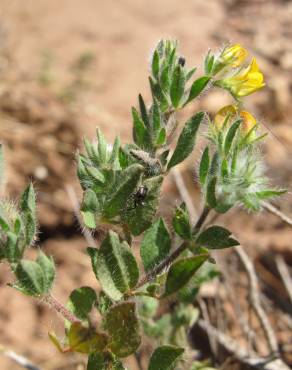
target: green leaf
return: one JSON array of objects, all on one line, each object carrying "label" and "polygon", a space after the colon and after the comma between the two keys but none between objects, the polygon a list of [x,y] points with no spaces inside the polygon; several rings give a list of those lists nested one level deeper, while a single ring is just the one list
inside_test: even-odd
[{"label": "green leaf", "polygon": [[220,226],[215,225],[208,228],[201,233],[199,235],[197,239],[196,238],[196,243],[197,245],[205,247],[209,249],[220,249],[227,248],[241,244],[237,240],[230,238],[231,232],[228,230]]},{"label": "green leaf", "polygon": [[183,258],[173,263],[168,272],[167,277],[165,289],[164,297],[168,296],[176,292],[183,287],[187,283],[206,260],[208,257],[208,255],[195,255],[195,256]]},{"label": "green leaf", "polygon": [[148,370],[170,370],[174,369],[174,367],[177,361],[184,352],[184,349],[182,348],[177,347],[169,345],[165,345],[157,348],[155,350],[152,354],[150,360],[148,368]]},{"label": "green leaf", "polygon": [[263,200],[279,196],[284,194],[288,191],[285,189],[266,189],[254,193],[259,199]]},{"label": "green leaf", "polygon": [[13,233],[9,231],[6,232],[7,241],[6,239],[6,244],[4,250],[4,252],[5,256],[10,263],[14,263],[18,261],[22,256],[18,246],[18,240],[17,236]]},{"label": "green leaf", "polygon": [[201,93],[205,88],[209,82],[211,78],[212,77],[206,76],[202,76],[204,77],[199,78],[193,82],[191,87],[190,90],[187,100],[184,105],[188,104],[190,102],[200,95]]},{"label": "green leaf", "polygon": [[107,143],[104,136],[103,136],[102,132],[98,129],[97,130],[98,146],[98,150],[99,160],[101,164],[106,164],[107,160]]},{"label": "green leaf", "polygon": [[207,176],[209,172],[210,162],[209,153],[209,149],[210,148],[206,147],[203,153],[200,164],[199,171],[199,177],[201,186],[204,186]]},{"label": "green leaf", "polygon": [[141,94],[140,93],[138,97],[139,103],[139,107],[141,115],[141,117],[146,127],[149,128],[149,120],[146,106],[145,105],[143,98]]},{"label": "green leaf", "polygon": [[10,228],[7,222],[0,216],[0,226],[3,231],[6,232],[10,230]]},{"label": "green leaf", "polygon": [[133,138],[135,143],[141,148],[145,148],[149,147],[149,135],[146,127],[144,123],[140,117],[138,112],[137,111],[133,106],[132,108],[133,128]]},{"label": "green leaf", "polygon": [[239,128],[242,122],[241,118],[233,123],[229,129],[225,139],[224,145],[224,149],[225,155],[228,155],[230,151],[231,146],[237,131]]},{"label": "green leaf", "polygon": [[197,68],[195,67],[193,68],[187,72],[186,77],[186,81],[189,81],[195,72],[196,72]]},{"label": "green leaf", "polygon": [[152,121],[153,135],[156,142],[157,137],[159,134],[162,124],[161,119],[161,115],[158,103],[156,99],[155,98],[152,108]]},{"label": "green leaf", "polygon": [[119,137],[116,137],[115,140],[112,150],[109,160],[109,163],[113,165],[113,169],[118,169],[120,168],[119,163],[119,157],[120,141]]},{"label": "green leaf", "polygon": [[171,246],[171,239],[168,231],[164,222],[162,218],[159,218],[145,233],[142,241],[141,246],[140,252],[144,267],[146,271],[151,270],[155,265],[160,263],[168,254],[170,250]]},{"label": "green leaf", "polygon": [[138,299],[138,306],[139,316],[142,316],[148,318],[152,318],[156,313],[159,306],[159,301],[155,298],[147,296],[140,296]]},{"label": "green leaf", "polygon": [[164,128],[162,128],[159,133],[156,140],[156,146],[161,146],[165,144],[166,142],[166,129]]},{"label": "green leaf", "polygon": [[88,359],[87,370],[126,370],[123,365],[118,359],[114,357],[114,355],[108,352],[104,352],[102,353],[93,353],[89,355]]},{"label": "green leaf", "polygon": [[91,311],[94,305],[97,301],[97,297],[95,292],[91,287],[83,286],[85,287],[78,288],[73,290],[70,295],[67,303],[66,306],[76,317],[83,321],[88,319],[88,315]]},{"label": "green leaf", "polygon": [[216,208],[218,204],[217,205],[216,192],[216,186],[217,180],[216,176],[213,176],[208,183],[207,188],[206,199],[207,203],[210,208]]},{"label": "green leaf", "polygon": [[81,207],[81,211],[85,212],[89,212],[96,213],[100,210],[98,199],[94,191],[90,189],[86,189],[83,194],[83,199]]},{"label": "green leaf", "polygon": [[64,351],[61,344],[59,340],[54,332],[48,332],[48,335],[50,340],[59,352],[63,353]]},{"label": "green leaf", "polygon": [[43,271],[41,267],[37,262],[28,260],[22,260],[17,266],[15,271],[15,275],[17,279],[17,283],[12,286],[25,294],[32,296],[39,296],[46,293],[45,277]]},{"label": "green leaf", "polygon": [[106,333],[100,332],[92,328],[85,328],[82,324],[78,323],[73,323],[70,327],[68,334],[68,338],[70,350],[76,352],[88,354],[101,351],[107,346],[108,342],[108,336]]},{"label": "green leaf", "polygon": [[196,134],[198,130],[200,124],[205,114],[204,112],[199,112],[189,120],[187,121],[180,135],[174,152],[168,164],[167,168],[168,170],[172,167],[176,165],[186,159],[190,155],[193,150],[195,143]]},{"label": "green leaf", "polygon": [[165,64],[162,69],[160,80],[160,82],[163,92],[164,90],[167,94],[169,92],[170,84],[170,68],[169,64],[165,63]]},{"label": "green leaf", "polygon": [[192,238],[192,232],[189,218],[189,214],[186,207],[185,203],[182,203],[180,207],[176,208],[175,214],[172,221],[173,227],[175,231],[182,239],[187,240],[191,240]]},{"label": "green leaf", "polygon": [[55,266],[53,258],[50,256],[51,257],[46,256],[43,252],[40,251],[39,253],[36,261],[41,268],[43,272],[44,278],[44,292],[48,293],[51,289],[55,278]]},{"label": "green leaf", "polygon": [[161,88],[160,84],[154,82],[152,78],[150,77],[149,76],[149,80],[152,96],[154,100],[155,97],[158,101],[160,105],[160,109],[164,112],[168,109],[169,105],[169,103],[167,97]]},{"label": "green leaf", "polygon": [[148,228],[149,228],[156,213],[157,207],[158,209],[160,190],[163,179],[163,176],[155,176],[144,181],[143,184],[148,190],[146,197],[142,204],[126,209],[123,215],[123,220],[128,226],[132,234],[135,236],[140,234]]},{"label": "green leaf", "polygon": [[112,218],[119,214],[120,211],[124,209],[128,199],[135,189],[140,179],[143,168],[142,166],[137,164],[133,164],[120,173],[117,177],[113,187],[109,192],[107,201],[105,203],[103,213],[104,217],[108,219]]},{"label": "green leaf", "polygon": [[139,271],[136,260],[132,253],[131,249],[126,242],[120,242],[117,234],[112,231],[110,231],[102,243],[100,249],[90,248],[87,249],[91,259],[93,270],[102,287],[102,288],[107,295],[114,300],[118,300],[122,298],[123,294],[127,292],[137,284],[139,277]]},{"label": "green leaf", "polygon": [[185,85],[186,81],[183,69],[180,65],[177,65],[174,70],[171,83],[170,90],[170,95],[173,107],[178,108],[182,99],[184,92]]},{"label": "green leaf", "polygon": [[22,223],[24,224],[25,238],[25,244],[28,246],[32,243],[35,237],[37,230],[36,220],[35,216],[30,213],[32,212],[23,212],[25,213],[21,214]]},{"label": "green leaf", "polygon": [[204,69],[205,73],[209,75],[210,74],[211,74],[213,68],[214,62],[214,55],[211,54],[211,51],[210,48],[204,62]]},{"label": "green leaf", "polygon": [[114,303],[110,298],[104,291],[100,291],[98,298],[98,304],[97,308],[102,316],[106,313],[113,304]]},{"label": "green leaf", "polygon": [[95,214],[89,211],[81,211],[81,214],[83,218],[83,221],[86,227],[93,229],[95,229],[97,225],[96,224],[96,218]]},{"label": "green leaf", "polygon": [[84,167],[87,173],[95,180],[99,183],[102,184],[105,182],[105,178],[102,172],[95,167],[93,166],[86,166]]},{"label": "green leaf", "polygon": [[159,67],[160,60],[159,55],[156,49],[153,54],[152,63],[152,73],[156,80],[160,79],[159,78],[159,73],[160,65]]},{"label": "green leaf", "polygon": [[36,197],[34,189],[32,184],[31,182],[23,193],[20,200],[20,207],[23,212],[29,211],[32,215],[35,215],[36,207]]},{"label": "green leaf", "polygon": [[135,352],[138,348],[141,342],[140,330],[139,325],[138,319],[136,313],[136,308],[134,302],[126,301],[127,302],[122,302],[110,308],[105,317],[105,325],[106,329],[110,336],[110,349],[116,356],[121,357],[126,357]]}]

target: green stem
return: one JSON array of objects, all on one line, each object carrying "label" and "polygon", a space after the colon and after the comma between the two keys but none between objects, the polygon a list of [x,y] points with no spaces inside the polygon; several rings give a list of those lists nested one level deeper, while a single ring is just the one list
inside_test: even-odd
[{"label": "green stem", "polygon": [[[140,280],[135,288],[137,289],[141,287],[152,280],[163,271],[169,267],[180,255],[183,252],[189,247],[189,241],[185,241],[164,260],[153,269],[153,270],[146,274]],[[206,207],[203,210],[203,211],[198,220],[193,228],[193,233],[197,233],[199,231],[207,217],[210,211],[210,208]]]}]

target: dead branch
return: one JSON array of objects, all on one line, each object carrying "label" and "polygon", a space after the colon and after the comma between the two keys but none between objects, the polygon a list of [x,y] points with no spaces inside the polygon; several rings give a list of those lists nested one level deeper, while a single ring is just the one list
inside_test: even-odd
[{"label": "dead branch", "polygon": [[29,370],[41,370],[39,367],[34,364],[29,360],[23,356],[18,354],[11,350],[3,349],[5,348],[0,347],[0,353],[6,357],[10,359],[22,367]]},{"label": "dead branch", "polygon": [[291,226],[292,226],[292,219],[275,207],[271,204],[266,202],[262,202],[263,208],[267,209],[266,210],[280,218],[282,221]]},{"label": "dead branch", "polygon": [[284,256],[278,255],[276,257],[276,265],[282,280],[285,287],[288,293],[290,301],[291,301],[292,304],[292,280],[291,276],[289,272],[289,269],[283,257]]},{"label": "dead branch", "polygon": [[250,303],[256,314],[266,337],[272,355],[276,355],[279,351],[277,339],[273,329],[265,312],[261,304],[258,281],[253,264],[248,256],[244,250],[241,246],[236,246],[235,250],[243,265],[247,273],[250,287],[249,291],[250,297]]},{"label": "dead branch", "polygon": [[216,339],[219,344],[223,347],[239,361],[243,364],[247,365],[255,369],[262,370],[291,370],[281,359],[272,357],[267,358],[257,357],[249,357],[247,350],[239,346],[238,343],[227,335],[221,332],[206,321],[201,318],[198,322],[199,327],[205,331],[209,337],[211,335],[213,339]]}]

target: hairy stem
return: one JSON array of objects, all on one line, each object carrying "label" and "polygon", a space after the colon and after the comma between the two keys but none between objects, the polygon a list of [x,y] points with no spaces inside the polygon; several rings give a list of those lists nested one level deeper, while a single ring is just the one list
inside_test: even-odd
[{"label": "hairy stem", "polygon": [[51,295],[49,294],[44,297],[43,296],[43,301],[47,303],[47,304],[64,318],[72,323],[81,323],[81,320],[79,319],[71,312],[61,303],[55,298]]},{"label": "hairy stem", "polygon": [[[153,269],[153,270],[146,274],[141,278],[136,287],[136,289],[141,287],[152,280],[159,274],[171,265],[175,260],[175,259],[179,257],[181,253],[185,251],[188,247],[189,246],[189,242],[185,241],[176,249],[164,260]],[[195,233],[199,231],[207,217],[210,211],[210,208],[206,207],[205,207],[202,212],[199,218],[193,228],[193,232]]]}]

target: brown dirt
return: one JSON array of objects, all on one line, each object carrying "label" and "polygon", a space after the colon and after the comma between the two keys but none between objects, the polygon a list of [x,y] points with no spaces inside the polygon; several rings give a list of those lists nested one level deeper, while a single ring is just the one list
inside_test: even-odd
[{"label": "brown dirt", "polygon": [[[256,55],[267,79],[267,89],[247,99],[247,106],[269,125],[280,140],[271,137],[263,148],[273,181],[290,188],[292,164],[291,160],[292,128],[290,119],[292,92],[292,67],[291,28],[292,6],[291,1],[235,0],[201,0],[181,2],[177,0],[130,0],[36,1],[2,0],[0,7],[0,137],[6,146],[7,168],[7,191],[10,196],[16,197],[31,179],[38,190],[41,248],[55,256],[58,268],[58,278],[54,294],[64,302],[74,286],[97,284],[90,269],[89,261],[84,252],[86,246],[72,212],[72,206],[65,191],[68,183],[80,194],[75,175],[74,153],[81,144],[83,135],[93,136],[97,125],[102,129],[109,141],[119,134],[124,141],[129,139],[131,130],[130,107],[135,104],[138,91],[149,97],[147,74],[150,51],[159,38],[171,36],[180,40],[182,52],[191,65],[199,63],[209,47],[219,47],[226,41],[241,42]],[[58,355],[48,340],[46,331],[55,329],[61,333],[62,325],[50,311],[6,286],[11,277],[6,267],[0,265],[0,344],[28,357],[45,369],[76,369],[80,358]],[[266,213],[255,216],[238,211],[239,216],[227,215],[222,221],[231,228],[257,262],[257,267],[265,288],[280,289],[282,299],[287,302],[287,295],[273,265],[267,267],[266,260],[272,261],[276,253],[282,253],[291,266],[291,230],[274,217]],[[201,106],[213,113],[230,98],[216,90],[209,96],[203,96],[192,110]],[[182,168],[196,200],[199,194],[193,184],[194,161]],[[166,184],[173,197],[162,197],[166,208],[178,200],[173,182]],[[284,211],[292,214],[292,202],[289,194],[278,204]],[[0,369],[19,369],[9,360],[0,356]],[[291,339],[286,332],[279,330],[279,338],[285,344]],[[275,310],[271,316],[275,318],[282,313]]]}]

